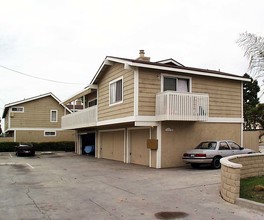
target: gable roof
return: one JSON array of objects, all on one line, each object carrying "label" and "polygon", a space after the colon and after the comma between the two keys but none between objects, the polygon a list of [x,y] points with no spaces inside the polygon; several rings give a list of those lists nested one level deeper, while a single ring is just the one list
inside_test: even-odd
[{"label": "gable roof", "polygon": [[166,64],[171,65],[180,66],[184,67],[184,65],[175,60],[171,58],[163,60],[160,61],[157,61],[157,63]]},{"label": "gable roof", "polygon": [[102,73],[110,66],[114,63],[119,63],[124,64],[125,68],[129,68],[129,66],[134,67],[138,67],[162,70],[166,71],[170,71],[174,72],[191,74],[205,76],[209,76],[218,78],[222,78],[235,80],[242,81],[250,81],[250,79],[245,78],[241,76],[236,75],[219,71],[204,69],[191,67],[187,67],[182,64],[171,58],[155,62],[151,62],[146,60],[134,59],[123,58],[111,56],[106,56],[93,78],[89,86],[86,87],[81,91],[73,95],[61,103],[65,104],[91,92],[91,89],[97,89],[96,85],[99,80]]},{"label": "gable roof", "polygon": [[70,112],[72,111],[63,104],[61,102],[53,93],[49,92],[49,93],[44,94],[21,100],[15,102],[9,103],[4,106],[4,110],[3,113],[2,118],[5,118],[6,114],[7,114],[8,110],[10,107],[19,105],[24,103],[33,101],[39,99],[50,96],[55,99],[58,103],[59,104],[63,106],[64,108]]},{"label": "gable roof", "polygon": [[190,74],[203,76],[207,76],[219,78],[229,79],[241,81],[248,81],[250,80],[241,76],[224,72],[213,70],[205,69],[190,67],[183,66],[183,65],[172,59],[168,59],[161,61],[156,62],[144,61],[146,60],[131,59],[109,56],[107,56],[104,60],[91,82],[91,85],[95,83],[96,84],[102,72],[113,63],[121,63],[125,65],[125,67],[137,67],[153,69],[164,71],[170,71],[174,72]]}]

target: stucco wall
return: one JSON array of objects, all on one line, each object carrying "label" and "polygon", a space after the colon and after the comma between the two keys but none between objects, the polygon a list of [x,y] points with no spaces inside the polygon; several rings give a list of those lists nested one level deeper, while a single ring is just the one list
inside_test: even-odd
[{"label": "stucco wall", "polygon": [[245,148],[249,148],[257,152],[259,151],[259,145],[263,144],[264,143],[260,143],[259,137],[263,132],[263,130],[255,130],[251,131],[243,131],[243,145]]},{"label": "stucco wall", "polygon": [[227,139],[232,140],[240,144],[241,126],[240,124],[224,123],[213,123],[191,122],[162,122],[162,135],[161,152],[162,156],[161,160],[161,164],[163,168],[168,167],[178,167],[186,164],[182,161],[182,155],[188,150],[195,148],[200,142],[205,140],[222,139]]}]

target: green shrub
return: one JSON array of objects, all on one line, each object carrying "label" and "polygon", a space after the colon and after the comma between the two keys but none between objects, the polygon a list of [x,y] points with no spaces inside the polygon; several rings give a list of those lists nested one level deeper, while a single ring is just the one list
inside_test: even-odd
[{"label": "green shrub", "polygon": [[16,146],[20,143],[16,142],[0,142],[0,152],[13,152],[15,150],[15,146]]},{"label": "green shrub", "polygon": [[[73,142],[43,142],[39,143],[28,143],[35,147],[36,151],[65,151],[67,152],[74,151],[75,147],[75,143]],[[15,151],[15,146],[17,146],[20,144],[17,142],[0,142],[0,152],[11,152]]]},{"label": "green shrub", "polygon": [[75,147],[75,143],[73,142],[44,142],[40,143],[32,143],[36,150],[37,151],[74,151]]}]

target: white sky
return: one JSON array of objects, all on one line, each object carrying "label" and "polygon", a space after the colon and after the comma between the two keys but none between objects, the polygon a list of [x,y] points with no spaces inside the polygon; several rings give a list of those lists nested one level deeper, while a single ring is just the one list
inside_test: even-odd
[{"label": "white sky", "polygon": [[187,66],[209,69],[219,70],[242,76],[247,71],[248,63],[241,48],[236,44],[239,34],[246,31],[264,36],[264,0],[223,0],[219,1],[205,0],[71,0],[0,0],[0,65],[31,75],[52,80],[75,83],[79,85],[54,83],[27,77],[0,67],[0,117],[5,104],[49,92],[53,92],[59,99],[63,100],[87,86],[106,56],[115,56],[127,58],[137,58],[140,49],[144,49],[147,56],[151,56],[151,61],[156,61],[168,58],[172,58]]}]

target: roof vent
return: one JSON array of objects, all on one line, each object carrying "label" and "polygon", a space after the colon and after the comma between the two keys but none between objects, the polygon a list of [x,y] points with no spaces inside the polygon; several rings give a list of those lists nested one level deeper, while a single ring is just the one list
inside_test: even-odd
[{"label": "roof vent", "polygon": [[143,50],[139,50],[139,58],[138,56],[137,60],[148,61],[150,61],[150,57],[146,57],[145,55],[145,51]]}]

